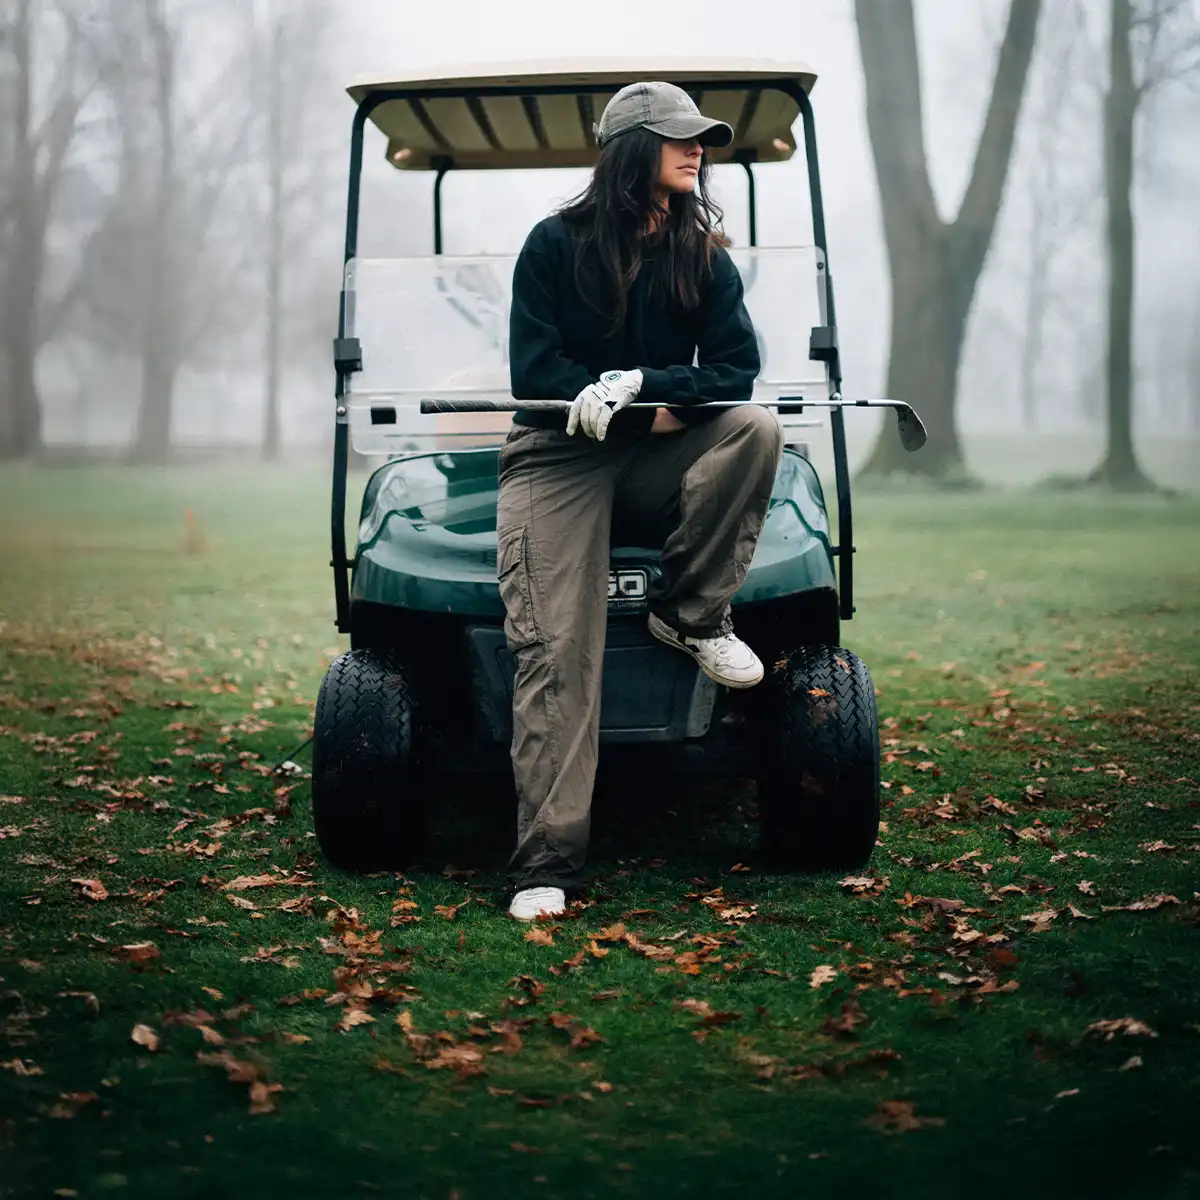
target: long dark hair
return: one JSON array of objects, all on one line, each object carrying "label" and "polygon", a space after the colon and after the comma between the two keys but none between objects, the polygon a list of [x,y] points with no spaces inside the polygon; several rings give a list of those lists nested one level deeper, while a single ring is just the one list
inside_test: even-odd
[{"label": "long dark hair", "polygon": [[[654,233],[649,233],[656,208],[655,187],[660,175],[663,137],[641,127],[616,137],[602,148],[587,189],[559,211],[576,230],[575,280],[587,303],[612,315],[612,332],[619,330],[627,315],[628,293],[642,266],[644,244],[649,237],[664,261],[654,277],[662,299],[689,312],[700,305],[703,286],[710,274],[713,245],[728,243],[720,231],[723,212],[708,193],[710,165],[707,153],[703,156],[694,191],[670,194],[666,214]],[[603,306],[594,301],[580,274],[585,253],[592,245],[597,251],[609,293]]]}]

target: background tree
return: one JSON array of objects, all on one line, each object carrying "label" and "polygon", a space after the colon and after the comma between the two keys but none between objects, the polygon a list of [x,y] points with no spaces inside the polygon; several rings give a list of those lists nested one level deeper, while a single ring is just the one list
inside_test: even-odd
[{"label": "background tree", "polygon": [[[52,5],[36,0],[15,0],[0,47],[6,58],[4,115],[5,135],[1,144],[7,152],[4,189],[0,196],[0,260],[3,264],[3,297],[0,301],[0,351],[4,373],[0,388],[0,458],[22,457],[40,452],[42,420],[36,370],[38,353],[46,336],[46,278],[48,234],[67,159],[92,78],[84,60],[80,16],[66,5]],[[57,39],[56,67],[44,89],[45,103],[39,106],[39,67],[50,57],[39,48],[40,37]]]},{"label": "background tree", "polygon": [[264,404],[262,454],[264,461],[276,461],[282,454],[283,345],[290,315],[305,301],[311,243],[321,222],[331,216],[324,203],[328,156],[322,152],[326,120],[314,110],[319,91],[313,84],[321,75],[316,53],[325,42],[330,22],[329,0],[260,0],[258,15],[261,45],[261,84],[257,96],[265,117],[260,123],[266,192],[263,245],[266,252],[264,334]]},{"label": "background tree", "polygon": [[963,469],[955,409],[958,370],[973,297],[989,248],[1001,202],[1038,23],[1040,0],[1012,0],[991,95],[968,186],[955,220],[946,223],[939,214],[928,172],[922,123],[920,76],[912,0],[856,0],[855,12],[866,85],[868,126],[880,195],[892,283],[888,394],[918,405],[929,429],[929,441],[920,455],[905,455],[889,429],[879,437],[863,471],[881,473],[904,470],[937,476],[953,475]]},{"label": "background tree", "polygon": [[1109,273],[1106,366],[1107,447],[1105,457],[1088,480],[1123,490],[1149,490],[1154,486],[1139,466],[1133,443],[1133,340],[1135,237],[1133,202],[1136,127],[1140,107],[1157,89],[1200,70],[1200,25],[1194,0],[1110,0],[1109,83],[1104,103],[1103,131],[1105,176],[1106,228]]}]

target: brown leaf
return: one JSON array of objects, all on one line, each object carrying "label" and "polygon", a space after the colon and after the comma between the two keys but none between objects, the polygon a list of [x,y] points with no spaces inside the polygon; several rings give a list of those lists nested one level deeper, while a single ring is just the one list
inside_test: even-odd
[{"label": "brown leaf", "polygon": [[1053,909],[1047,909],[1024,915],[1019,919],[1032,924],[1030,932],[1035,933],[1045,932],[1051,928],[1051,923],[1059,916],[1059,910]]},{"label": "brown leaf", "polygon": [[250,1104],[249,1115],[263,1115],[278,1111],[273,1096],[284,1089],[282,1085],[278,1083],[267,1083],[257,1080],[250,1084],[249,1093]]},{"label": "brown leaf", "polygon": [[908,1101],[892,1100],[881,1103],[873,1116],[867,1119],[867,1123],[875,1126],[885,1133],[902,1133],[928,1126],[940,1126],[945,1124],[945,1119],[918,1117],[915,1113],[915,1103]]},{"label": "brown leaf", "polygon": [[831,965],[824,964],[816,967],[810,974],[810,987],[815,989],[836,979],[838,974],[837,970]]},{"label": "brown leaf", "polygon": [[528,999],[518,1003],[527,1003],[536,1001],[545,991],[545,985],[539,981],[528,975],[520,975],[509,980],[510,986],[518,988],[525,993]]},{"label": "brown leaf", "polygon": [[677,1001],[677,1007],[703,1019],[711,1017],[714,1011],[709,1003],[703,1000],[687,997]]},{"label": "brown leaf", "polygon": [[312,1038],[308,1035],[296,1034],[285,1030],[281,1030],[275,1035],[279,1040],[287,1044],[302,1044],[311,1042]]},{"label": "brown leaf", "polygon": [[329,994],[327,989],[317,988],[315,989],[308,989],[292,995],[280,998],[277,1003],[281,1006],[294,1006],[305,1001],[324,998]]},{"label": "brown leaf", "polygon": [[255,876],[239,876],[223,885],[222,890],[227,891],[236,891],[283,885],[293,886],[298,885],[302,886],[310,881],[306,878],[296,877],[285,878],[277,875],[262,874]]},{"label": "brown leaf", "polygon": [[142,1046],[151,1052],[157,1051],[160,1043],[160,1036],[153,1028],[145,1024],[138,1024],[133,1027],[130,1037],[135,1044]]},{"label": "brown leaf", "polygon": [[857,1000],[852,998],[843,1004],[839,1016],[828,1018],[821,1027],[821,1032],[847,1037],[856,1037],[858,1029],[869,1022],[869,1017],[862,1010]]},{"label": "brown leaf", "polygon": [[84,897],[94,902],[99,902],[107,899],[109,894],[107,890],[99,879],[85,879],[77,878],[70,881],[79,886]]},{"label": "brown leaf", "polygon": [[1118,1033],[1127,1036],[1145,1036],[1156,1039],[1159,1035],[1150,1027],[1144,1023],[1131,1017],[1124,1017],[1110,1020],[1103,1020],[1090,1024],[1084,1031],[1085,1037],[1091,1034],[1101,1037],[1106,1041],[1111,1041]]},{"label": "brown leaf", "polygon": [[1173,895],[1161,893],[1146,896],[1127,905],[1109,906],[1102,906],[1102,911],[1154,911],[1167,904],[1180,904],[1178,898]]},{"label": "brown leaf", "polygon": [[482,1054],[474,1045],[466,1044],[444,1045],[440,1047],[435,1055],[425,1061],[425,1065],[429,1070],[442,1069],[452,1069],[462,1076],[481,1074],[485,1071],[482,1061]]},{"label": "brown leaf", "polygon": [[347,1005],[335,1027],[337,1031],[345,1032],[359,1025],[375,1022],[375,1018],[363,1009]]},{"label": "brown leaf", "polygon": [[609,949],[602,947],[593,939],[588,942],[585,948],[587,953],[598,959],[601,959],[609,954]]},{"label": "brown leaf", "polygon": [[232,1083],[254,1083],[260,1078],[260,1069],[255,1063],[245,1060],[239,1060],[228,1050],[220,1050],[215,1052],[198,1051],[196,1057],[197,1062],[203,1065],[221,1066],[226,1072],[227,1078]]},{"label": "brown leaf", "polygon": [[94,1016],[99,1014],[100,1006],[98,999],[94,993],[85,991],[65,991],[56,993],[56,997],[61,998],[79,998],[83,999],[85,1009]]},{"label": "brown leaf", "polygon": [[259,906],[255,902],[240,896],[234,895],[227,895],[226,898],[231,904],[243,910],[253,911],[258,909]]},{"label": "brown leaf", "polygon": [[601,1002],[613,1000],[621,998],[623,994],[620,988],[610,988],[608,989],[603,989],[592,994],[593,1001]]},{"label": "brown leaf", "polygon": [[528,930],[524,936],[524,940],[538,946],[546,947],[555,946],[554,938],[549,930],[535,925]]},{"label": "brown leaf", "polygon": [[471,902],[469,897],[455,905],[435,905],[434,910],[436,914],[447,920],[454,920],[459,910]]},{"label": "brown leaf", "polygon": [[1117,1070],[1123,1072],[1132,1069],[1143,1067],[1143,1058],[1139,1055],[1131,1055]]},{"label": "brown leaf", "polygon": [[211,1045],[223,1045],[226,1039],[223,1035],[209,1025],[203,1024],[198,1024],[195,1027],[200,1033],[205,1043]]},{"label": "brown leaf", "polygon": [[161,950],[151,941],[115,946],[111,951],[112,955],[122,961],[133,963],[142,963],[152,961],[161,957]]},{"label": "brown leaf", "polygon": [[39,1076],[44,1074],[44,1070],[31,1060],[24,1060],[18,1057],[5,1061],[0,1061],[0,1069],[13,1071],[17,1076],[26,1077]]},{"label": "brown leaf", "polygon": [[600,932],[594,936],[594,940],[601,942],[620,942],[626,938],[627,930],[624,923],[618,922],[609,927],[602,928]]}]

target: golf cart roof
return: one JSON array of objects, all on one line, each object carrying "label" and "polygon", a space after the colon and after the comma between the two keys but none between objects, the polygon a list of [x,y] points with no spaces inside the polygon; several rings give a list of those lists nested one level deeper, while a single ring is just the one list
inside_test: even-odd
[{"label": "golf cart roof", "polygon": [[664,80],[687,87],[705,114],[728,122],[736,132],[731,146],[710,151],[714,161],[728,161],[744,154],[754,161],[781,161],[791,157],[796,145],[790,129],[800,111],[795,99],[774,86],[784,82],[811,92],[817,74],[804,63],[769,59],[712,57],[675,59],[585,58],[466,64],[360,77],[347,90],[357,104],[374,93],[400,90],[415,93],[409,98],[383,101],[369,117],[388,139],[387,157],[395,167],[408,170],[576,167],[593,165],[596,151],[592,127],[612,94],[629,83],[647,79]]}]

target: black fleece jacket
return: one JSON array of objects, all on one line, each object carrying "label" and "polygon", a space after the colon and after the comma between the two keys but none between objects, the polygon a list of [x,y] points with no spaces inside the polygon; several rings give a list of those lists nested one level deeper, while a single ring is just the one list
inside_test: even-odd
[{"label": "black fleece jacket", "polygon": [[[638,401],[657,402],[688,423],[708,416],[701,407],[708,401],[748,400],[761,365],[757,339],[743,300],[743,285],[737,268],[723,247],[714,248],[711,271],[697,311],[686,313],[658,298],[653,284],[659,263],[650,244],[644,252],[642,268],[630,289],[625,326],[613,334],[611,314],[602,311],[606,289],[598,254],[588,246],[576,277],[573,230],[560,215],[551,215],[532,229],[519,256],[514,271],[509,350],[512,394],[515,398],[571,400],[605,371],[641,369],[644,378]],[[615,415],[610,432],[649,429],[653,411],[626,410]],[[546,428],[565,428],[566,411],[517,412],[516,422]]]}]

